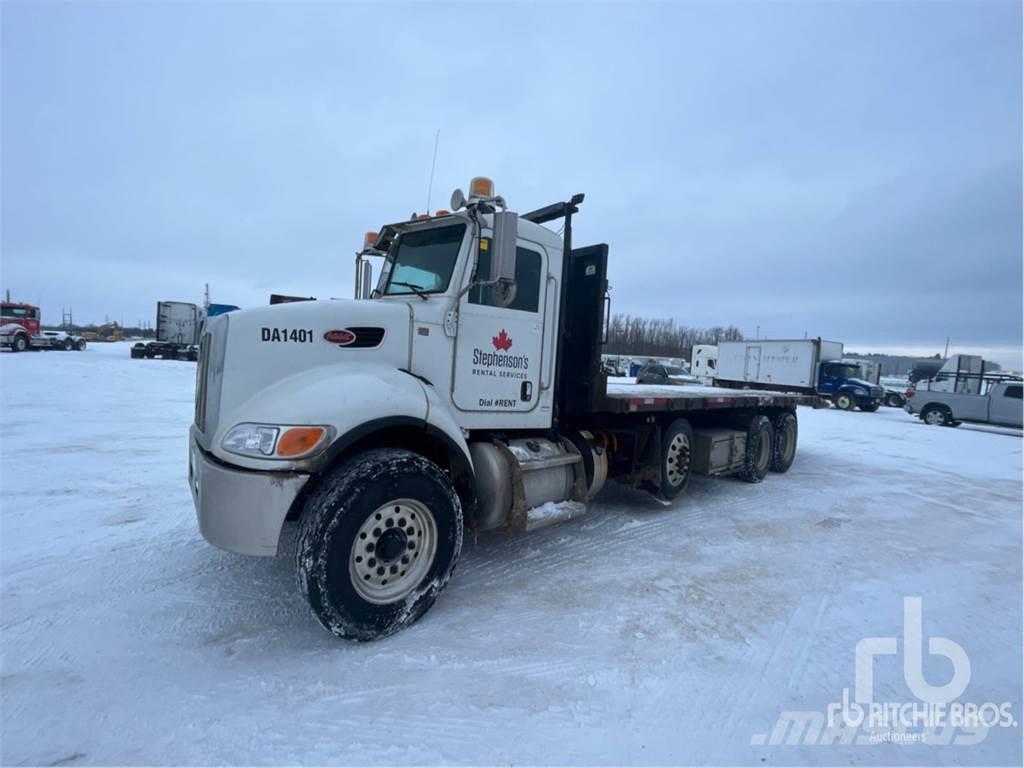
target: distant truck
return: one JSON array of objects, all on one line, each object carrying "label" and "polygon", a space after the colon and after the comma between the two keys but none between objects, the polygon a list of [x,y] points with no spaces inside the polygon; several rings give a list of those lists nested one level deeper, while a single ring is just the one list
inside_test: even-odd
[{"label": "distant truck", "polygon": [[996,364],[987,362],[981,356],[957,354],[944,361],[940,369],[916,381],[906,395],[905,410],[930,425],[959,426],[962,422],[987,423],[1015,427],[1022,427],[1022,379],[1018,376],[1003,374]]},{"label": "distant truck", "polygon": [[881,404],[884,392],[883,388],[862,378],[862,371],[859,365],[843,361],[843,343],[816,339],[797,340],[754,340],[718,343],[717,351],[715,385],[736,388],[754,388],[815,394],[828,399],[839,409],[850,410],[857,408],[869,412],[876,411]]},{"label": "distant truck", "polygon": [[1021,428],[1022,424],[1022,392],[1024,384],[1020,378],[996,374],[988,380],[971,375],[982,388],[982,393],[976,394],[969,391],[957,391],[953,389],[930,389],[925,386],[930,382],[920,382],[917,387],[907,392],[906,411],[919,417],[925,424],[939,426],[958,426],[963,422],[984,423]]},{"label": "distant truck", "polygon": [[198,306],[192,303],[173,301],[160,301],[157,306],[156,340],[148,343],[136,343],[132,348],[130,354],[132,359],[155,358],[197,361],[198,357],[198,344],[201,327],[201,318]]},{"label": "distant truck", "polygon": [[717,345],[694,345],[692,351],[692,356],[691,373],[699,379],[702,383],[711,384],[713,383],[717,373],[717,359],[718,349]]},{"label": "distant truck", "polygon": [[20,352],[34,349],[80,351],[86,349],[86,340],[80,336],[63,331],[56,330],[42,331],[40,325],[41,315],[38,306],[12,302],[2,302],[0,306],[0,348],[7,348],[14,352]]}]

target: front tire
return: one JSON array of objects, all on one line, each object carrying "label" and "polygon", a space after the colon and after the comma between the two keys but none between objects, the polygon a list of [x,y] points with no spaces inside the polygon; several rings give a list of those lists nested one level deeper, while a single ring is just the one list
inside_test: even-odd
[{"label": "front tire", "polygon": [[299,588],[322,627],[339,637],[361,641],[383,638],[411,625],[430,608],[451,577],[461,550],[463,531],[462,506],[449,479],[437,465],[416,453],[396,449],[376,449],[354,457],[330,473],[306,503],[298,533],[297,562]]},{"label": "front tire", "polygon": [[854,410],[856,404],[852,395],[845,392],[841,392],[835,396],[834,401],[836,407],[841,410],[850,411]]},{"label": "front tire", "polygon": [[79,339],[76,344],[76,351],[84,351],[86,348],[86,339]]},{"label": "front tire", "polygon": [[885,400],[885,404],[890,407],[902,407],[904,403],[904,398],[899,395],[895,393],[891,393],[886,396]]},{"label": "front tire", "polygon": [[752,483],[760,483],[767,474],[772,463],[774,439],[772,423],[767,415],[757,415],[751,422],[748,428],[746,442],[746,451],[743,466],[738,475],[742,480]]},{"label": "front tire", "polygon": [[28,349],[29,345],[27,337],[23,334],[18,334],[15,338],[12,347],[12,351],[17,352],[23,352]]},{"label": "front tire", "polygon": [[687,420],[680,418],[672,422],[662,435],[660,497],[666,501],[671,501],[683,493],[688,485],[692,472],[692,452],[694,439],[692,428]]},{"label": "front tire", "polygon": [[66,351],[72,351],[74,347],[73,341],[69,338],[65,338],[63,342],[63,349]]},{"label": "front tire", "polygon": [[880,405],[879,403],[870,403],[872,404],[864,405],[860,406],[860,410],[864,412],[875,412],[879,409]]}]

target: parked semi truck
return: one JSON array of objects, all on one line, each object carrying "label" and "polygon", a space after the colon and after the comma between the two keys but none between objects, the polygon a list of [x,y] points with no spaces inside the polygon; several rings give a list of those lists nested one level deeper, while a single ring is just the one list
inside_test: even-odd
[{"label": "parked semi truck", "polygon": [[843,361],[843,343],[816,338],[797,340],[755,340],[718,343],[715,382],[719,386],[740,388],[754,386],[763,389],[802,392],[827,398],[839,409],[850,410],[876,411],[882,402],[883,387],[862,378],[859,364]]},{"label": "parked semi truck", "polygon": [[14,352],[21,352],[35,349],[48,350],[81,351],[86,348],[86,341],[82,336],[62,330],[41,330],[41,311],[36,305],[5,301],[0,304],[0,348],[7,348]]},{"label": "parked semi truck", "polygon": [[359,287],[365,273],[357,261],[357,300],[304,301],[249,309],[212,319],[202,335],[188,473],[200,530],[209,543],[240,554],[273,556],[286,520],[297,520],[296,565],[300,590],[320,623],[337,636],[365,641],[390,634],[417,620],[444,590],[459,557],[465,531],[528,530],[582,515],[609,477],[643,489],[668,502],[682,494],[694,472],[760,482],[770,470],[785,472],[794,460],[798,431],[796,405],[817,399],[793,393],[609,385],[601,369],[601,350],[606,331],[607,245],[574,246],[573,222],[584,195],[521,215],[510,211],[487,179],[475,178],[468,198],[456,189],[450,211],[386,225],[357,258],[378,255],[384,260],[374,291]]},{"label": "parked semi truck", "polygon": [[193,303],[174,301],[161,301],[157,303],[156,341],[133,344],[129,355],[134,359],[155,359],[198,360],[198,343],[202,317],[198,306]]}]

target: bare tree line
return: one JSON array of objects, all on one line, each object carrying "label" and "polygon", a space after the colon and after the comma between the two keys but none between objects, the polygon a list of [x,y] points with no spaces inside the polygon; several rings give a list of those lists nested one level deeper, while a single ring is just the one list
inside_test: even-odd
[{"label": "bare tree line", "polygon": [[674,319],[634,317],[628,314],[614,314],[610,322],[608,342],[603,350],[609,354],[622,355],[664,357],[680,357],[690,360],[693,346],[701,344],[716,344],[720,341],[736,341],[744,339],[742,333],[734,326],[715,326],[707,329],[693,328],[676,323]]}]

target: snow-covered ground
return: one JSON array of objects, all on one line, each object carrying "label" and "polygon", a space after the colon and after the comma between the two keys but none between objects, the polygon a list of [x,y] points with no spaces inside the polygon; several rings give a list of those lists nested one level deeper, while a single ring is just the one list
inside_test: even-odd
[{"label": "snow-covered ground", "polygon": [[[854,684],[854,648],[863,637],[902,637],[904,596],[922,596],[925,637],[946,637],[964,647],[972,667],[963,702],[1010,702],[1014,720],[1021,721],[1022,442],[1019,436],[976,429],[927,427],[898,409],[869,414],[801,409],[799,456],[788,475],[771,475],[760,485],[696,478],[685,496],[669,507],[611,484],[592,513],[565,524],[514,537],[498,532],[467,543],[453,583],[422,622],[392,638],[365,646],[338,641],[318,627],[295,592],[290,552],[270,560],[221,553],[200,539],[186,482],[186,432],[192,416],[193,363],[129,359],[126,344],[92,344],[85,353],[0,354],[0,500],[2,764],[442,763],[507,764],[1017,764],[1022,760],[1020,727],[995,728],[976,745],[896,744],[773,745],[772,731],[784,710],[823,712]],[[876,701],[913,702],[898,656],[880,656],[873,665]],[[950,680],[950,663],[926,652],[925,675],[934,686]]]}]

